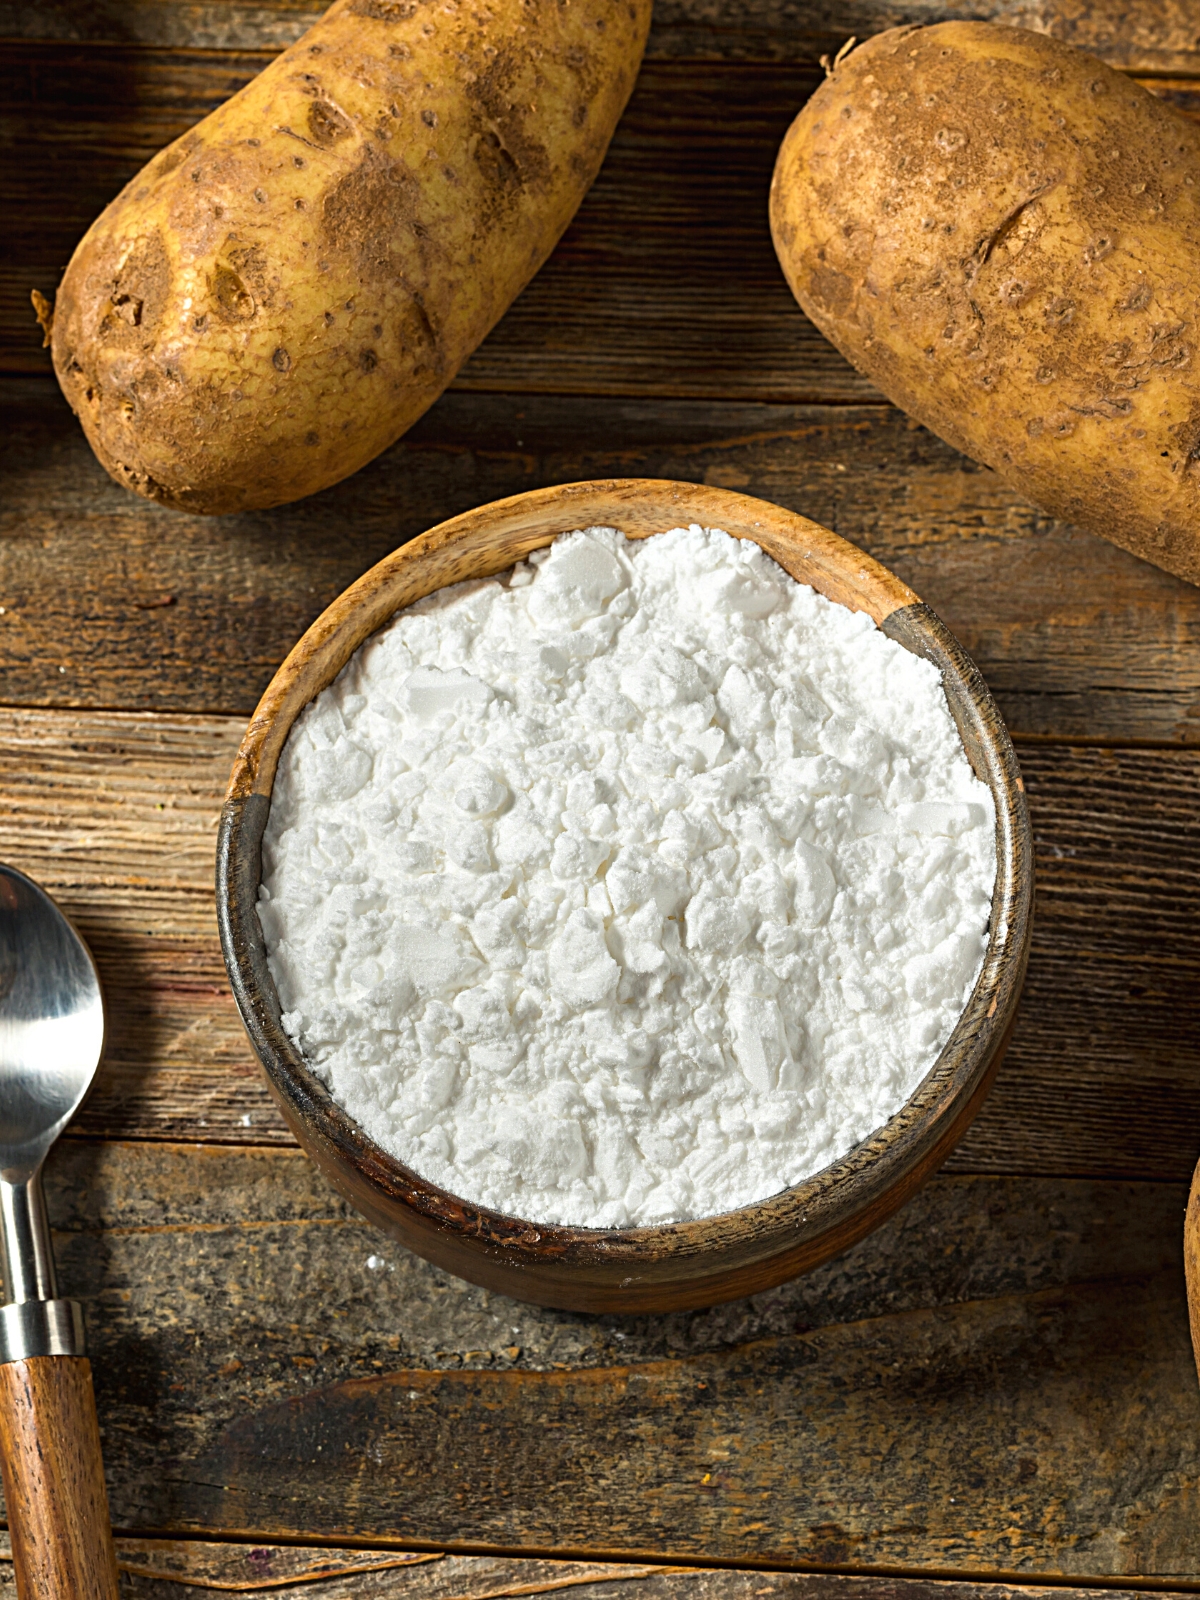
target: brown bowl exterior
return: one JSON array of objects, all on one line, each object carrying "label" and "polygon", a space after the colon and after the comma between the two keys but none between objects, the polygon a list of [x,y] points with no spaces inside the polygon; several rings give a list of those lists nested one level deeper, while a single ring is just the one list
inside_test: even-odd
[{"label": "brown bowl exterior", "polygon": [[[800,516],[759,500],[710,487],[656,480],[607,480],[554,487],[495,502],[434,527],[377,564],[322,614],[283,663],[254,713],[236,760],[220,824],[216,889],[221,940],[235,998],[274,1095],[301,1145],[348,1202],[410,1249],[448,1271],[514,1298],[575,1311],[636,1312],[696,1308],[764,1290],[839,1253],[882,1222],[933,1173],[961,1137],[987,1094],[1012,1029],[1028,956],[1032,913],[1032,845],[1021,777],[1011,742],[978,670],[938,618],[901,582],[858,548]],[[261,848],[278,756],[299,711],[334,679],[361,643],[401,608],[447,584],[498,573],[565,531],[605,524],[639,538],[692,522],[755,541],[792,576],[836,601],[868,613],[885,634],[938,667],[969,759],[994,796],[997,815],[997,873],[988,949],[976,987],[948,1043],[913,1095],[888,1123],[833,1166],[761,1203],[698,1221],[624,1230],[594,1230],[534,1224],[479,1207],[436,1187],[387,1154],[339,1107],[284,1032],[256,908],[261,871]]]}]

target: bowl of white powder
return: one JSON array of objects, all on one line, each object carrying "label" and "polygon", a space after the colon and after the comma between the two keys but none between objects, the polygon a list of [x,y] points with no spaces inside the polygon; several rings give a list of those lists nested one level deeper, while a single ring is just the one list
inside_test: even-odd
[{"label": "bowl of white powder", "polygon": [[307,632],[265,693],[240,749],[221,823],[217,889],[223,947],[236,999],[273,1091],[302,1145],[355,1207],[436,1264],[508,1295],[571,1309],[646,1310],[704,1305],[762,1289],[836,1254],[880,1222],[942,1162],[980,1106],[1010,1034],[1027,958],[1032,893],[1029,827],[1016,756],[976,668],[927,606],[863,552],[800,516],[743,496],[696,485],[627,480],[547,489],[478,509],[409,542],[348,590]]}]

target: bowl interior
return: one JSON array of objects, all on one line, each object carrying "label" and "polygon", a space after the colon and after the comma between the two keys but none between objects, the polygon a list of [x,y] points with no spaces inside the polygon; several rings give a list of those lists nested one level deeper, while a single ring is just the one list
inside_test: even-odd
[{"label": "bowl interior", "polygon": [[[849,1243],[884,1217],[949,1152],[982,1099],[1013,1020],[1028,948],[1032,891],[1028,821],[1017,762],[999,714],[976,668],[941,622],[903,583],[859,549],[801,516],[729,491],[653,480],[617,480],[536,491],[456,517],[401,547],[348,589],[311,627],[276,674],[248,727],[234,767],[221,827],[217,886],[222,940],[238,1005],[273,1089],[301,1141],[353,1203],[416,1249],[446,1264],[444,1244],[453,1235],[453,1269],[483,1282],[487,1274],[470,1270],[474,1255],[497,1255],[506,1265],[553,1262],[556,1270],[614,1283],[642,1281],[650,1262],[655,1280],[682,1282],[705,1276],[706,1264],[735,1256],[747,1269],[836,1236]],[[862,1144],[816,1175],[766,1200],[725,1215],[644,1228],[601,1230],[548,1226],[486,1210],[430,1184],[375,1145],[335,1102],[284,1032],[256,913],[263,839],[276,763],[296,716],[340,671],[361,643],[403,607],[452,582],[496,574],[568,530],[607,524],[636,539],[692,522],[754,540],[796,580],[871,616],[884,633],[938,667],[968,759],[994,796],[997,818],[997,872],[987,953],[975,989],[940,1057],[899,1111]],[[615,1309],[621,1296],[610,1294],[601,1303]]]}]

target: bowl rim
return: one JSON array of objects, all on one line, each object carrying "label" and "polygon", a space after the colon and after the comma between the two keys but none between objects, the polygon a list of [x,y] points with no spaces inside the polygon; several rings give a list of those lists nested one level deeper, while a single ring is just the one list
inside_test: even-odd
[{"label": "bowl rim", "polygon": [[[1011,1029],[1028,956],[1033,898],[1031,837],[1021,776],[1011,741],[981,674],[947,628],[907,585],[855,545],[795,512],[732,491],[668,480],[608,479],[554,486],[495,501],[447,520],[397,548],[346,589],[311,625],[278,669],[250,720],[236,757],[219,825],[217,899],[221,944],[236,1002],[270,1085],[298,1138],[330,1173],[352,1169],[378,1202],[367,1211],[380,1221],[401,1205],[438,1232],[456,1234],[463,1245],[515,1265],[554,1262],[564,1271],[590,1271],[624,1286],[652,1262],[663,1280],[689,1279],[699,1263],[726,1254],[735,1241],[742,1257],[752,1262],[803,1249],[857,1217],[866,1221],[850,1235],[858,1238],[899,1203],[890,1193],[915,1187],[952,1148],[981,1103]],[[430,1183],[378,1146],[337,1103],[284,1032],[256,909],[262,846],[277,759],[299,711],[335,678],[362,642],[406,605],[454,582],[497,574],[562,533],[590,526],[615,526],[633,539],[694,522],[753,540],[799,581],[869,616],[885,634],[938,667],[968,758],[996,801],[997,868],[987,950],[972,994],[938,1058],[893,1117],[829,1167],[763,1200],[711,1217],[632,1228],[586,1228],[535,1222],[495,1211]]]}]

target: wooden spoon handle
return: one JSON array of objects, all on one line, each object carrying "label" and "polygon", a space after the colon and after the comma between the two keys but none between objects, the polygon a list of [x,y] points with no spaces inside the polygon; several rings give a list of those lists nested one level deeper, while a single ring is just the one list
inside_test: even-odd
[{"label": "wooden spoon handle", "polygon": [[19,1600],[118,1600],[118,1575],[107,1504],[100,1439],[89,1361],[83,1356],[33,1356],[0,1364],[0,1458]]}]

